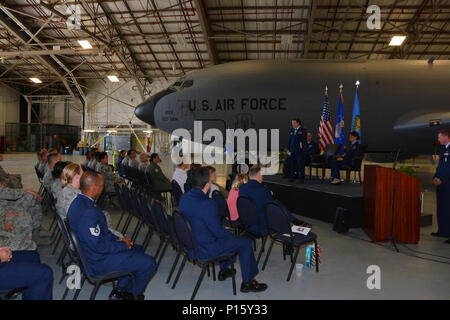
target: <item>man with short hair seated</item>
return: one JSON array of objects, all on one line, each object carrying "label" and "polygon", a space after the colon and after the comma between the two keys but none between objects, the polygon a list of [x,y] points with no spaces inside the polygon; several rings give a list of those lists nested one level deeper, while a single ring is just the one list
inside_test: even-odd
[{"label": "man with short hair seated", "polygon": [[[265,215],[265,206],[269,203],[274,200],[271,192],[268,187],[262,185],[263,177],[260,166],[252,166],[249,171],[249,181],[245,184],[240,187],[239,192],[239,196],[245,195],[249,197],[256,205],[261,226],[261,231],[262,235],[268,235],[268,230]],[[310,226],[310,225],[293,217],[291,213],[288,211],[290,221],[297,225]],[[253,234],[258,235],[260,234],[259,229],[257,225],[249,225],[248,230]]]},{"label": "man with short hair seated", "polygon": [[157,153],[153,153],[150,157],[150,164],[146,170],[150,175],[152,186],[152,190],[156,192],[168,192],[172,191],[172,185],[168,178],[163,174],[162,170],[158,164],[162,161]]},{"label": "man with short hair seated", "polygon": [[53,276],[52,268],[40,262],[40,258],[38,253],[34,251],[11,251],[9,247],[0,247],[0,290],[21,289],[22,297],[23,300],[52,300]]},{"label": "man with short hair seated", "polygon": [[331,184],[338,185],[336,184],[341,184],[340,175],[340,170],[342,166],[347,166],[351,167],[354,158],[362,156],[362,152],[361,145],[357,142],[360,138],[358,133],[356,131],[352,131],[349,136],[349,138],[351,145],[347,147],[344,157],[339,157],[331,162],[331,175],[332,177]]},{"label": "man with short hair seated", "polygon": [[[86,171],[82,176],[80,182],[81,193],[71,203],[67,216],[70,226],[84,252],[86,259],[89,273],[100,275],[109,273],[115,271],[132,271],[135,278],[137,299],[145,299],[143,294],[148,283],[156,269],[156,263],[154,258],[144,253],[143,248],[139,246],[134,246],[128,238],[120,238],[112,234],[108,229],[107,223],[104,215],[100,208],[95,204],[95,200],[102,193],[104,181],[102,175],[92,171]],[[112,291],[109,298],[115,300],[134,299],[132,293],[132,283],[130,277],[123,277],[118,280],[117,289]]]},{"label": "man with short hair seated", "polygon": [[[260,292],[267,289],[267,285],[257,282],[254,278],[259,271],[256,262],[252,246],[251,240],[245,237],[238,237],[233,235],[221,225],[216,202],[208,197],[208,192],[211,185],[209,168],[202,167],[195,170],[192,175],[192,189],[184,194],[181,198],[179,208],[189,222],[196,242],[199,258],[205,260],[236,252],[238,252],[242,275],[241,292]],[[223,281],[232,276],[235,271],[229,267],[229,262],[222,262],[220,265],[219,281]]]}]

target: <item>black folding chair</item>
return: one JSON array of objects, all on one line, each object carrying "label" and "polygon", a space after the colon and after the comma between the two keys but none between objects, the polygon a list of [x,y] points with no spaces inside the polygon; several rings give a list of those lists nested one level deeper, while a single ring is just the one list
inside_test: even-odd
[{"label": "black folding chair", "polygon": [[291,225],[288,214],[285,207],[281,205],[275,201],[268,203],[265,207],[265,214],[269,232],[271,239],[271,243],[262,268],[264,270],[271,252],[274,242],[278,242],[284,245],[287,245],[295,248],[294,258],[291,253],[291,265],[286,282],[290,280],[292,272],[297,260],[300,248],[303,244],[314,242],[315,248],[316,272],[319,272],[319,263],[317,245],[317,235],[311,232],[310,232],[305,236],[301,234],[292,232]]},{"label": "black folding chair", "polygon": [[180,199],[183,194],[181,187],[176,180],[172,180],[172,206],[174,207],[178,207]]},{"label": "black folding chair", "polygon": [[328,145],[327,145],[323,155],[312,155],[311,157],[311,161],[309,164],[310,169],[309,174],[310,181],[311,179],[312,172],[312,168],[316,168],[316,178],[320,178],[318,176],[318,169],[321,168],[322,170],[322,175],[321,179],[324,179],[325,175],[325,169],[330,168],[330,164],[332,159],[334,159],[334,158],[338,152],[341,146],[341,144],[330,144]]},{"label": "black folding chair", "polygon": [[170,243],[175,248],[177,247],[177,243],[174,232],[172,223],[171,222],[172,217],[169,217],[164,207],[160,202],[155,200],[153,206],[153,210],[157,223],[159,227],[161,241],[159,245],[158,249],[155,255],[155,259],[157,259],[157,268],[158,268],[164,256],[168,246]]},{"label": "black folding chair", "polygon": [[22,288],[14,288],[12,289],[0,290],[0,300],[9,300],[17,294],[21,292],[22,290]]},{"label": "black folding chair", "polygon": [[[257,208],[253,200],[249,197],[245,195],[240,195],[237,200],[237,207],[241,224],[244,232],[246,236],[253,240],[255,251],[256,249],[256,239],[261,238],[262,244],[258,255],[257,262],[258,265],[265,248],[265,244],[268,236],[263,234],[261,223]],[[253,233],[247,228],[251,225],[258,225],[258,234]]]},{"label": "black folding chair", "polygon": [[219,190],[215,190],[212,194],[212,199],[216,202],[218,209],[219,215],[222,219],[222,223],[227,227],[230,228],[233,233],[233,234],[237,235],[240,233],[240,229],[241,225],[239,221],[232,221],[227,202],[222,194]]},{"label": "black folding chair", "polygon": [[101,285],[109,282],[113,282],[113,288],[116,289],[116,285],[115,281],[123,277],[130,276],[132,283],[133,289],[132,293],[136,299],[136,290],[135,279],[134,275],[132,271],[118,271],[112,272],[102,275],[94,275],[89,273],[86,260],[83,249],[81,247],[76,237],[73,233],[67,220],[66,219],[65,223],[67,230],[79,261],[83,270],[83,278],[81,284],[81,288],[86,280],[88,280],[88,282],[94,285],[94,287],[91,293],[89,300],[94,300],[96,296]]},{"label": "black folding chair", "polygon": [[[177,210],[173,211],[173,221],[175,233],[178,241],[178,254],[172,267],[172,271],[182,253],[184,257],[171,289],[174,289],[180,277],[182,271],[188,258],[194,260],[194,262],[198,263],[202,270],[197,282],[193,293],[190,300],[194,300],[206,272],[210,264],[214,265],[215,264],[226,260],[230,261],[232,270],[234,270],[234,259],[237,253],[232,253],[206,260],[199,259],[196,243],[189,223],[182,214],[182,213]],[[232,280],[233,290],[233,294],[236,295],[236,285],[234,271],[233,273]]]}]

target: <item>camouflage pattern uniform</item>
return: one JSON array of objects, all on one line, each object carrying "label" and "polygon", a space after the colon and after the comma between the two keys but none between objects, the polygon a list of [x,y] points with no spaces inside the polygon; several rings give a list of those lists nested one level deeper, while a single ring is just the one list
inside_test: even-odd
[{"label": "camouflage pattern uniform", "polygon": [[142,172],[145,172],[149,165],[150,164],[149,161],[145,161],[147,162],[141,162],[139,165],[138,170]]},{"label": "camouflage pattern uniform", "polygon": [[88,163],[87,167],[93,170],[95,170],[95,168],[98,162],[94,159],[92,160]]},{"label": "camouflage pattern uniform", "polygon": [[51,170],[49,166],[47,166],[43,179],[43,183],[45,188],[50,192],[52,185],[54,181],[54,179],[52,175],[52,168]]},{"label": "camouflage pattern uniform", "polygon": [[[0,208],[0,247],[8,246],[13,251],[32,250],[36,250],[37,246],[35,242],[31,240],[32,234],[32,216],[27,212],[18,212],[15,210],[11,210],[8,206],[2,205]],[[12,230],[7,230],[7,223],[12,226]]]},{"label": "camouflage pattern uniform", "polygon": [[62,191],[63,186],[62,185],[62,180],[60,179],[55,179],[51,187],[51,191],[54,198],[57,199]]},{"label": "camouflage pattern uniform", "polygon": [[67,217],[67,213],[72,202],[77,196],[82,191],[70,185],[66,185],[66,186],[62,188],[60,195],[57,199],[56,208],[58,214],[64,219]]},{"label": "camouflage pattern uniform", "polygon": [[36,229],[40,227],[42,218],[42,209],[40,205],[36,200],[33,195],[27,192],[23,189],[13,189],[1,186],[0,187],[0,206],[6,206],[11,210],[15,210],[19,212],[19,216],[22,216],[27,213],[31,215],[32,224],[31,222],[32,229]]},{"label": "camouflage pattern uniform", "polygon": [[102,163],[98,163],[95,169],[95,170],[103,175],[104,179],[104,184],[105,192],[110,193],[111,193],[115,192],[114,183],[118,183],[119,184],[123,183],[123,182],[122,178],[121,178],[113,172],[111,171],[108,165]]},{"label": "camouflage pattern uniform", "polygon": [[3,169],[1,165],[0,166],[0,182],[5,183],[6,183],[8,187],[17,189],[21,189],[22,188],[21,177],[20,175],[10,175]]}]

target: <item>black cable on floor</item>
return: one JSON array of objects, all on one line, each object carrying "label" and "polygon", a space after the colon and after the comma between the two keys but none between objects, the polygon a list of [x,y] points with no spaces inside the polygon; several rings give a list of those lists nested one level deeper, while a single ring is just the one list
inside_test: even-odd
[{"label": "black cable on floor", "polygon": [[[429,261],[450,265],[450,262],[447,262],[433,259],[421,257],[420,256],[399,251],[399,253],[400,253],[407,256],[413,257],[424,260]],[[380,243],[353,236],[346,234],[344,235],[346,236],[353,239],[359,240],[373,244],[380,246],[386,249],[390,249],[390,248]],[[403,244],[401,245],[406,247],[406,248],[411,250],[414,251],[414,250],[408,247],[407,247]],[[440,257],[440,256],[431,254],[428,254],[429,255]],[[442,259],[443,258],[448,259],[450,259],[450,258],[444,257],[442,255]],[[421,253],[423,254],[427,254],[428,253]]]}]

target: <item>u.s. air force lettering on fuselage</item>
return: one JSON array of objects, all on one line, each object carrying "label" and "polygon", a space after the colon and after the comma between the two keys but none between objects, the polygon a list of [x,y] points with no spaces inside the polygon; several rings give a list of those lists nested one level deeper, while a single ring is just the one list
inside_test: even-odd
[{"label": "u.s. air force lettering on fuselage", "polygon": [[255,111],[259,110],[266,111],[280,111],[287,110],[287,98],[281,98],[243,98],[239,99],[231,98],[222,98],[213,100],[205,99],[197,101],[196,99],[189,100],[187,106],[190,112],[198,111],[248,111],[250,110]]}]

